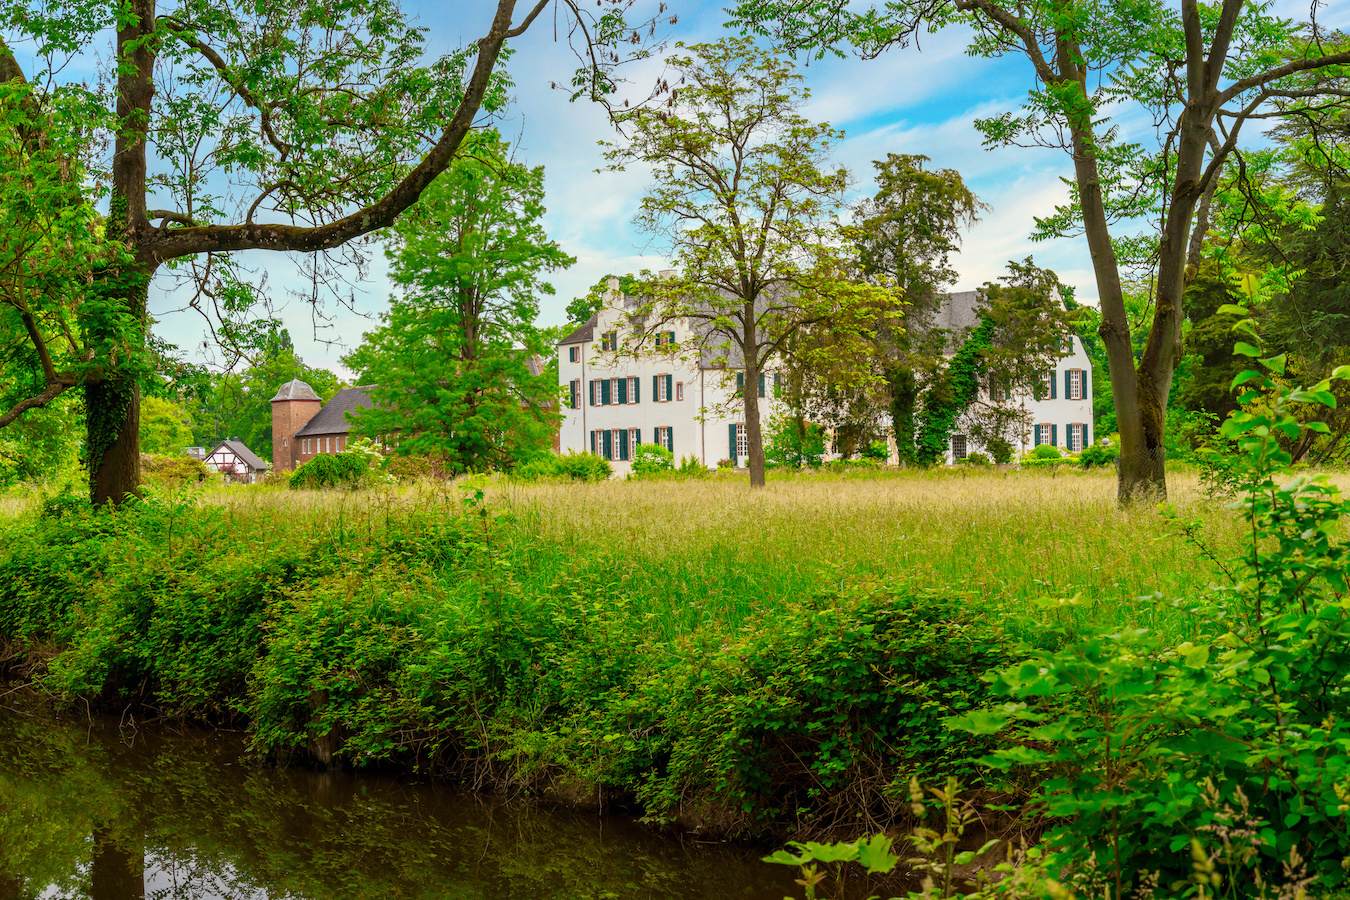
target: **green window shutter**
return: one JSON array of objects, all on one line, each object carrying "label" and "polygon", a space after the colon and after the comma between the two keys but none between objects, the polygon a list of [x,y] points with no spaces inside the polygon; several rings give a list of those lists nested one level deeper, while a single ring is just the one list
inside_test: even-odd
[{"label": "green window shutter", "polygon": [[641,379],[634,376],[631,380],[632,403],[640,403],[640,387]]},{"label": "green window shutter", "polygon": [[617,381],[617,394],[616,403],[622,405],[628,402],[628,378],[619,378]]},{"label": "green window shutter", "polygon": [[628,432],[626,428],[619,431],[619,444],[618,459],[621,461],[627,461],[629,457],[628,436]]},{"label": "green window shutter", "polygon": [[1033,425],[1033,446],[1040,446],[1041,442],[1041,434],[1042,430],[1040,425]]},{"label": "green window shutter", "polygon": [[600,405],[609,405],[611,402],[611,383],[609,379],[600,379]]},{"label": "green window shutter", "polygon": [[1051,424],[1051,434],[1050,441],[1051,445],[1058,446],[1057,433],[1057,424]]},{"label": "green window shutter", "polygon": [[596,455],[597,451],[597,441],[596,432],[592,430],[591,435],[591,453]]},{"label": "green window shutter", "polygon": [[1053,400],[1057,399],[1057,383],[1056,385],[1057,380],[1052,373],[1049,380],[1050,384],[1050,395],[1049,399]]},{"label": "green window shutter", "polygon": [[737,372],[737,385],[736,396],[739,398],[744,396],[744,387],[745,377],[744,372]]},{"label": "green window shutter", "polygon": [[588,383],[588,387],[587,391],[588,395],[588,405],[595,406],[595,380],[591,379]]},{"label": "green window shutter", "polygon": [[669,375],[664,376],[666,380],[666,386],[667,400],[673,401],[675,399],[673,383],[673,375],[667,374]]},{"label": "green window shutter", "polygon": [[607,459],[613,459],[612,430],[605,429],[602,434],[603,440],[603,451],[602,455]]},{"label": "green window shutter", "polygon": [[1072,370],[1066,369],[1064,372],[1064,389],[1065,399],[1072,399],[1071,382]]},{"label": "green window shutter", "polygon": [[1084,423],[1082,427],[1083,446],[1086,450],[1090,443],[1091,427],[1090,423]]},{"label": "green window shutter", "polygon": [[734,466],[739,464],[737,456],[737,427],[735,423],[729,424],[729,457],[732,461]]},{"label": "green window shutter", "polygon": [[776,397],[781,395],[782,391],[782,378],[781,373],[774,373],[774,396]]},{"label": "green window shutter", "polygon": [[573,381],[569,384],[570,408],[577,409],[577,383]]},{"label": "green window shutter", "polygon": [[765,375],[762,372],[758,377],[758,396],[761,398],[765,397],[766,383]]},{"label": "green window shutter", "polygon": [[658,380],[661,376],[657,375],[653,375],[653,382],[652,399],[655,403],[659,398],[659,393]]}]

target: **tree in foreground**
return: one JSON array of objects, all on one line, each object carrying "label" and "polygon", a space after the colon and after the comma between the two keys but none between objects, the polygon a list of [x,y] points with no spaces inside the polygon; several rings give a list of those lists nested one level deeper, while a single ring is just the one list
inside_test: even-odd
[{"label": "tree in foreground", "polygon": [[[38,165],[52,191],[39,197],[50,221],[86,219],[99,190],[107,186],[106,251],[84,253],[85,238],[63,257],[83,262],[80,293],[34,294],[24,315],[50,326],[22,331],[43,372],[38,388],[0,412],[0,426],[76,387],[84,391],[90,494],[94,502],[121,502],[139,484],[139,388],[150,364],[146,303],[150,282],[160,269],[192,277],[213,315],[248,322],[256,295],[231,255],[242,250],[304,253],[318,294],[329,271],[326,254],[391,223],[451,164],[480,116],[503,108],[509,83],[496,68],[508,41],[526,31],[549,3],[496,0],[483,37],[438,59],[425,59],[427,30],[412,26],[394,0],[280,0],[251,4],[199,0],[158,9],[155,0],[55,3],[13,0],[0,27],[0,131]],[[621,40],[633,56],[647,52],[623,22],[631,0],[600,0],[598,8],[558,0],[569,27],[591,50],[573,82],[576,95],[602,96],[612,89]],[[64,74],[106,34],[115,35],[108,90],[87,90]],[[74,154],[63,149],[69,135],[107,137],[109,153]],[[35,66],[26,74],[10,45],[33,48]],[[73,130],[63,112],[74,101],[85,108]],[[56,351],[68,342],[77,348],[67,368]]]},{"label": "tree in foreground", "polygon": [[[1183,1],[1175,9],[1158,2],[1106,4],[1084,0],[904,0],[870,8],[827,0],[741,0],[734,11],[739,25],[774,36],[790,47],[821,51],[850,46],[869,57],[907,41],[922,28],[958,23],[972,30],[971,52],[981,56],[1022,55],[1031,63],[1035,81],[1022,108],[976,122],[990,146],[1037,145],[1068,151],[1074,166],[1072,202],[1038,224],[1039,237],[1084,233],[1090,250],[1102,315],[1101,334],[1107,354],[1120,439],[1119,500],[1166,493],[1164,422],[1173,375],[1182,352],[1183,294],[1197,271],[1213,195],[1225,164],[1243,153],[1246,132],[1260,131],[1252,122],[1350,103],[1343,76],[1350,57],[1344,38],[1315,23],[1279,19],[1262,0]],[[1153,320],[1144,350],[1136,364],[1123,292],[1122,268],[1149,271],[1155,288]],[[1159,124],[1150,145],[1123,140],[1118,124],[1139,114]]]},{"label": "tree in foreground", "polygon": [[363,381],[373,383],[374,407],[356,413],[357,429],[368,436],[398,434],[400,451],[436,456],[452,472],[512,468],[517,462],[548,449],[560,413],[556,374],[547,368],[531,373],[531,357],[547,352],[537,327],[538,297],[554,290],[541,276],[574,263],[542,230],[543,167],[529,168],[508,158],[509,148],[494,131],[474,134],[465,144],[461,157],[425,191],[418,203],[394,224],[387,252],[393,282],[400,287],[380,328],[366,335],[363,345],[343,359],[346,365],[361,372]]},{"label": "tree in foreground", "polygon": [[812,329],[830,330],[836,340],[820,351],[845,359],[865,359],[857,349],[898,312],[898,294],[858,279],[855,262],[847,258],[836,218],[848,180],[847,171],[827,166],[828,154],[842,134],[825,123],[812,123],[797,112],[807,94],[792,63],[744,38],[727,38],[713,44],[684,45],[667,61],[677,74],[670,104],[628,111],[617,118],[626,140],[606,153],[613,169],[637,162],[651,167],[655,183],[642,201],[637,224],[664,242],[678,276],[645,284],[646,298],[633,312],[632,321],[640,340],[648,340],[672,320],[686,320],[699,335],[680,351],[709,360],[743,376],[743,404],[751,485],[765,485],[765,462],[756,385],[770,362],[793,352],[793,339]]}]

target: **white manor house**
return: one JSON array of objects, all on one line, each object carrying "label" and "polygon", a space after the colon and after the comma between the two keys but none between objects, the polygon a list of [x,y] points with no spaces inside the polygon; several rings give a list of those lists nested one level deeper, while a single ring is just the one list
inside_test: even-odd
[{"label": "white manor house", "polygon": [[[559,343],[559,376],[564,406],[559,438],[559,452],[592,452],[611,460],[618,475],[627,474],[638,442],[664,445],[678,461],[687,456],[712,469],[726,458],[738,466],[746,465],[747,446],[740,391],[744,375],[706,353],[691,359],[687,342],[701,338],[687,322],[675,321],[639,354],[617,349],[632,337],[627,314],[637,303],[619,292],[617,278],[611,278],[600,311]],[[1032,423],[1023,434],[1008,437],[1022,451],[1047,443],[1075,453],[1092,441],[1091,365],[1080,340],[1074,335],[1071,351],[1061,358],[1037,397],[1014,395]],[[933,325],[961,333],[979,325],[977,290],[947,295]],[[780,377],[770,369],[757,380],[762,429],[773,415],[786,411],[778,397]],[[948,464],[983,449],[961,433],[953,434],[948,449]],[[893,438],[888,436],[893,462],[898,459]]]}]

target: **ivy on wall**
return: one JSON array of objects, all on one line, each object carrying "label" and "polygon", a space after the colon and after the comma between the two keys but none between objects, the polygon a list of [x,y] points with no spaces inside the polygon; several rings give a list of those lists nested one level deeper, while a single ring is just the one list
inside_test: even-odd
[{"label": "ivy on wall", "polygon": [[942,460],[945,456],[956,420],[976,398],[985,368],[985,352],[991,344],[995,323],[987,316],[982,316],[981,324],[969,335],[949,362],[944,372],[924,391],[922,407],[918,415],[916,457],[921,464],[932,465]]}]

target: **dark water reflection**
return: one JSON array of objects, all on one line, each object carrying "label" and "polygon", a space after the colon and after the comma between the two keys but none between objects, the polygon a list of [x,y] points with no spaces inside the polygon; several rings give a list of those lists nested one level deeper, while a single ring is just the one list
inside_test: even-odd
[{"label": "dark water reflection", "polygon": [[777,900],[794,893],[791,870],[758,862],[758,852],[666,838],[625,820],[482,798],[445,788],[384,778],[252,767],[242,759],[240,738],[222,733],[174,734],[164,730],[119,731],[117,727],[0,711],[0,900],[87,898],[94,900],[339,900],[377,898],[732,898]]}]

